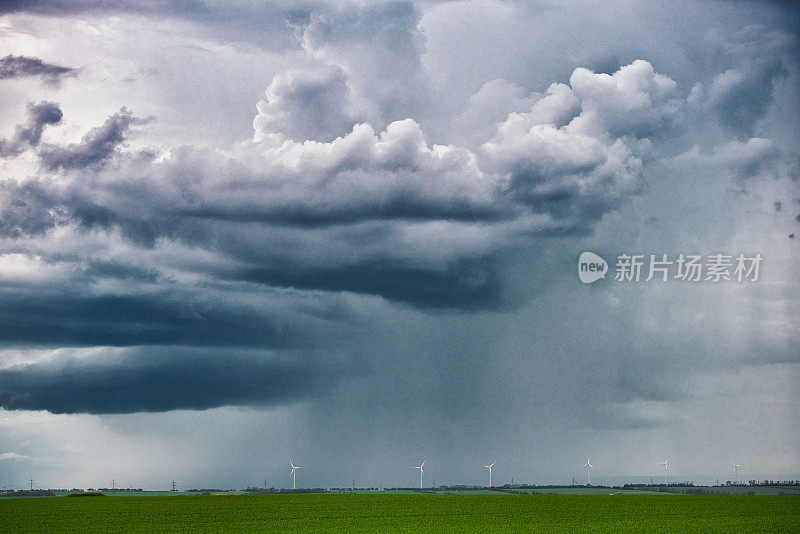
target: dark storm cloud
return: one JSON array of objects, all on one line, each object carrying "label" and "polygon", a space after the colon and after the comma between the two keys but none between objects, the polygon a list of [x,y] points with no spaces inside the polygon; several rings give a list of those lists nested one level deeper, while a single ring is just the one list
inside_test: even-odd
[{"label": "dark storm cloud", "polygon": [[[656,73],[647,61],[638,61],[607,76],[577,68],[568,85],[556,84],[525,113],[511,114],[479,153],[452,145],[430,145],[418,123],[411,119],[392,122],[379,134],[368,124],[358,124],[347,134],[328,142],[288,140],[265,117],[270,113],[300,121],[291,107],[261,108],[263,140],[243,145],[229,155],[210,149],[179,148],[160,161],[120,151],[131,125],[143,123],[124,108],[84,136],[80,144],[43,146],[38,153],[43,167],[74,177],[64,182],[27,182],[7,188],[5,234],[34,232],[72,222],[84,229],[114,230],[139,247],[152,250],[160,239],[177,241],[233,260],[234,267],[209,269],[210,276],[280,287],[366,294],[427,308],[463,309],[504,308],[511,304],[502,276],[502,260],[527,237],[584,234],[606,213],[637,191],[643,163],[618,135],[636,136],[669,127],[679,109],[672,80]],[[320,99],[324,108],[330,95],[301,92],[304,100]],[[279,104],[288,93],[274,89],[271,104]]]},{"label": "dark storm cloud", "polygon": [[29,103],[27,109],[28,118],[25,125],[17,125],[14,135],[9,139],[0,139],[0,157],[12,157],[17,156],[27,149],[35,147],[39,145],[45,125],[54,125],[60,123],[63,113],[57,103],[43,101],[37,104]]},{"label": "dark storm cloud", "polygon": [[410,303],[421,308],[454,309],[500,309],[511,304],[509,288],[504,286],[499,275],[502,263],[497,255],[483,258],[458,258],[439,270],[405,265],[387,261],[362,262],[356,265],[327,268],[323,266],[286,265],[271,269],[260,267],[240,270],[227,274],[233,279],[301,289],[320,289],[328,291],[345,291],[377,295],[393,301]]},{"label": "dark storm cloud", "polygon": [[471,205],[463,199],[435,201],[424,199],[409,191],[407,195],[399,195],[380,204],[352,205],[346,210],[337,210],[335,206],[309,205],[302,202],[281,206],[265,211],[258,206],[206,206],[181,210],[177,214],[202,219],[215,219],[223,221],[246,222],[257,222],[306,228],[316,228],[374,220],[429,220],[490,222],[513,218],[513,213],[504,212],[499,206],[482,206]]},{"label": "dark storm cloud", "polygon": [[158,281],[159,277],[159,273],[155,270],[136,266],[126,265],[120,262],[96,260],[90,262],[85,272],[86,276],[90,278],[111,278],[120,280],[146,282],[153,283]]},{"label": "dark storm cloud", "polygon": [[32,77],[36,76],[40,77],[47,83],[51,85],[58,85],[61,79],[65,77],[75,76],[77,73],[77,69],[66,67],[45,62],[39,58],[22,56],[7,55],[7,56],[0,58],[0,79],[10,79],[24,77]]},{"label": "dark storm cloud", "polygon": [[102,126],[93,129],[84,135],[80,143],[65,146],[49,145],[43,146],[39,152],[40,161],[48,170],[64,169],[69,170],[102,165],[112,156],[119,146],[123,144],[132,125],[145,124],[151,120],[134,117],[124,106],[120,111],[109,117]]},{"label": "dark storm cloud", "polygon": [[329,357],[310,355],[297,356],[254,351],[221,351],[210,349],[191,349],[180,347],[150,347],[129,349],[110,355],[70,358],[0,369],[0,407],[13,410],[45,410],[55,413],[91,413],[96,414],[127,413],[184,409],[199,410],[228,405],[274,406],[324,395],[337,381],[351,371],[340,362]]},{"label": "dark storm cloud", "polygon": [[[12,289],[5,285],[4,297],[0,303],[0,341],[6,344],[49,346],[83,346],[102,345],[113,346],[167,344],[199,346],[266,347],[305,346],[316,343],[310,336],[315,327],[302,319],[302,314],[289,315],[261,310],[250,305],[226,302],[225,293],[210,287],[199,293],[188,288],[159,289],[148,294],[146,285],[152,276],[145,273],[110,271],[108,265],[93,265],[82,275],[75,276],[70,283],[59,286],[48,284],[14,284]],[[139,283],[140,291],[133,295],[109,294],[91,294],[91,288],[79,283],[84,275],[93,280],[115,276],[127,284]]]},{"label": "dark storm cloud", "polygon": [[[767,467],[795,465],[798,455],[772,454],[747,436],[768,435],[783,450],[796,441],[796,291],[791,271],[797,240],[787,240],[796,210],[796,119],[788,112],[797,98],[796,7],[790,21],[771,4],[621,1],[575,7],[551,2],[363,2],[335,3],[52,1],[3,4],[4,22],[35,46],[92,67],[80,93],[63,93],[67,133],[111,103],[141,114],[159,112],[159,125],[141,130],[158,155],[125,147],[137,128],[121,112],[74,144],[40,146],[0,171],[0,412],[7,450],[50,461],[66,477],[89,477],[130,466],[131,482],[162,484],[164,459],[173,458],[170,477],[235,487],[296,451],[321,462],[308,472],[320,486],[370,480],[413,480],[405,456],[428,457],[433,477],[445,483],[483,480],[478,461],[498,458],[498,479],[564,483],[590,446],[603,469],[645,473],[662,452],[682,461],[681,472],[705,472],[728,444],[777,460]],[[585,287],[574,274],[579,253],[591,249],[612,262],[615,253],[733,252],[739,245],[765,254],[763,279],[750,285],[604,282]],[[236,121],[247,126],[259,98],[253,140],[230,145]],[[26,409],[79,414],[148,412],[139,416],[55,417]],[[33,78],[3,85],[21,106]],[[139,49],[143,39],[159,44],[155,58]],[[765,340],[786,348],[770,358]],[[774,199],[783,200],[783,213],[771,212]]]}]

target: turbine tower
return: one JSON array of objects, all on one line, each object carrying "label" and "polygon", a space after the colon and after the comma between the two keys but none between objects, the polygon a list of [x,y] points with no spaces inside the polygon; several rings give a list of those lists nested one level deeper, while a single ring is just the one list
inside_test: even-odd
[{"label": "turbine tower", "polygon": [[731,463],[733,471],[733,476],[735,480],[735,477],[736,479],[738,467],[739,468],[743,466],[743,464],[737,464],[732,460],[731,459]]},{"label": "turbine tower", "polygon": [[489,473],[489,486],[491,489],[492,485],[492,471],[493,465],[497,462],[493,462],[489,465],[485,465],[484,463],[483,467],[488,469]]},{"label": "turbine tower", "polygon": [[424,472],[423,467],[425,463],[425,461],[424,461],[418,466],[412,466],[412,468],[419,469],[420,471],[420,489],[423,489],[423,476]]},{"label": "turbine tower", "polygon": [[668,470],[669,470],[668,463],[670,459],[669,455],[666,460],[662,463],[661,464],[664,468],[665,469],[664,478],[664,483],[666,486],[667,482],[667,478]]},{"label": "turbine tower", "polygon": [[582,464],[581,468],[587,468],[587,485],[591,485],[591,480],[590,475],[591,469],[595,468],[594,467],[590,462],[591,458],[590,454],[587,458],[586,464]]},{"label": "turbine tower", "polygon": [[291,489],[296,489],[296,470],[302,469],[302,466],[294,466],[291,460],[290,459],[290,464],[291,470],[290,475],[293,479],[293,488]]}]

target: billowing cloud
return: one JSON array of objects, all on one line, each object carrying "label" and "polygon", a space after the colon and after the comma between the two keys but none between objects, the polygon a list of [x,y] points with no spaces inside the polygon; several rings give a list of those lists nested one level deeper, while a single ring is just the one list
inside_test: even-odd
[{"label": "billowing cloud", "polygon": [[[297,105],[292,111],[277,111],[284,94],[271,84],[272,102],[263,106],[255,124],[262,140],[242,145],[229,157],[217,151],[183,148],[160,160],[119,153],[110,169],[97,168],[87,181],[84,168],[99,166],[113,157],[131,125],[143,122],[124,109],[84,136],[79,145],[43,147],[38,154],[45,169],[82,172],[72,178],[44,185],[21,184],[9,190],[7,233],[62,223],[53,213],[67,216],[84,228],[120,228],[123,235],[142,246],[153,247],[157,239],[177,240],[230,256],[239,266],[213,275],[278,286],[372,294],[425,307],[493,307],[502,305],[504,288],[496,263],[502,252],[521,244],[518,235],[546,235],[584,232],[638,187],[642,163],[618,135],[638,136],[656,120],[669,120],[659,103],[674,111],[675,105],[666,96],[674,85],[643,60],[606,77],[578,70],[573,76],[577,89],[555,84],[527,113],[513,113],[499,126],[496,137],[477,153],[453,145],[430,145],[418,123],[411,119],[392,122],[379,134],[368,124],[357,124],[349,133],[327,142],[291,139],[302,134],[315,137],[322,132],[309,130],[315,122],[299,117],[309,106]],[[327,107],[329,94],[311,91],[303,97]],[[592,80],[613,94],[601,105],[601,89],[592,89]],[[48,210],[41,206],[43,186],[53,202]],[[268,130],[292,122],[298,130]]]},{"label": "billowing cloud", "polygon": [[510,178],[507,194],[524,203],[537,212],[544,212],[562,224],[562,230],[586,230],[606,212],[638,188],[643,162],[633,151],[637,144],[629,145],[628,138],[645,138],[669,127],[679,116],[682,101],[675,95],[675,81],[656,73],[648,61],[638,60],[611,74],[597,74],[583,68],[576,69],[570,77],[570,85],[552,84],[544,96],[533,104],[529,112],[511,114],[498,128],[496,137],[482,146],[483,155]]},{"label": "billowing cloud", "polygon": [[666,76],[656,73],[652,65],[646,60],[637,60],[629,65],[624,66],[612,74],[594,73],[584,68],[576,69],[570,77],[570,85],[581,103],[581,113],[572,125],[573,130],[597,135],[606,132],[614,138],[623,136],[648,137],[664,129],[677,119],[681,103],[676,94],[677,83]]},{"label": "billowing cloud", "polygon": [[357,114],[348,89],[346,76],[340,68],[331,66],[316,71],[306,70],[292,70],[276,75],[266,90],[267,100],[258,103],[258,114],[254,120],[255,138],[259,140],[270,133],[280,133],[286,135],[289,139],[312,140],[327,142],[346,134],[356,122]]},{"label": "billowing cloud", "polygon": [[342,5],[330,10],[316,10],[311,13],[308,23],[303,26],[301,46],[315,58],[325,63],[339,66],[348,76],[348,84],[360,102],[362,108],[370,113],[379,128],[390,122],[408,117],[414,118],[427,109],[429,85],[420,60],[424,52],[425,37],[418,24],[421,14],[412,2],[405,0],[394,0],[360,5]]}]

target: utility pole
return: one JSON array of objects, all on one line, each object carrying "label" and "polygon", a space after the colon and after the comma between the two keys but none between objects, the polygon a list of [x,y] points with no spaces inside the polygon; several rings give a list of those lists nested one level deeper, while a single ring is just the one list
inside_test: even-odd
[{"label": "utility pole", "polygon": [[265,477],[264,482],[264,489],[267,489],[267,480]]},{"label": "utility pole", "polygon": [[171,491],[173,492],[177,492],[176,486],[176,482],[173,480],[171,485],[172,487]]},{"label": "utility pole", "polygon": [[112,490],[116,489],[115,488],[115,480],[116,479],[112,478]]},{"label": "utility pole", "polygon": [[34,482],[32,478],[29,480],[30,490],[33,490],[33,484]]}]

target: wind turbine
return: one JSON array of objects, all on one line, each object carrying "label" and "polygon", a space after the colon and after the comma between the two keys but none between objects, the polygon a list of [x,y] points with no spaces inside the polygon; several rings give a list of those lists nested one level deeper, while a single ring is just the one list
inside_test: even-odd
[{"label": "wind turbine", "polygon": [[489,471],[489,486],[491,489],[492,485],[492,469],[493,465],[497,462],[493,462],[489,465],[485,465],[484,463],[483,467],[488,469]]},{"label": "wind turbine", "polygon": [[425,461],[424,461],[419,465],[421,466],[412,466],[412,468],[419,469],[420,471],[420,489],[423,489],[423,476],[424,472],[423,467],[425,463]]},{"label": "wind turbine", "polygon": [[660,464],[664,466],[665,472],[664,476],[664,480],[665,486],[667,483],[667,479],[668,469],[669,471],[668,463],[670,459],[669,455],[666,460],[662,463]]},{"label": "wind turbine", "polygon": [[734,479],[736,478],[737,474],[737,469],[743,466],[743,464],[737,464],[732,460],[731,459],[731,463],[733,470],[733,475]]},{"label": "wind turbine", "polygon": [[591,485],[591,480],[590,475],[591,469],[595,468],[594,467],[590,462],[591,458],[590,454],[587,458],[586,464],[582,464],[581,468],[587,468],[587,485]]},{"label": "wind turbine", "polygon": [[302,469],[302,466],[294,466],[291,460],[290,461],[291,472],[290,475],[293,479],[293,489],[296,489],[296,470]]}]

